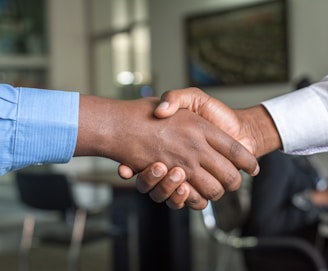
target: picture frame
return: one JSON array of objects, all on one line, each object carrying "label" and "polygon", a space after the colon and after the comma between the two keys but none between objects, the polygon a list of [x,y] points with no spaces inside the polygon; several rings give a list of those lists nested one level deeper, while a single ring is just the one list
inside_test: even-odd
[{"label": "picture frame", "polygon": [[288,27],[288,11],[287,0],[274,0],[207,13],[190,15],[185,18],[185,42],[188,85],[198,87],[239,86],[257,84],[280,83],[289,81]]}]

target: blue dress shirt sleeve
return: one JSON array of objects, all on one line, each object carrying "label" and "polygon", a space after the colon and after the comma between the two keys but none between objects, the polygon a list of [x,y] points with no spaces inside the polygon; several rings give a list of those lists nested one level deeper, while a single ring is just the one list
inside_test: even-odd
[{"label": "blue dress shirt sleeve", "polygon": [[323,80],[308,87],[269,100],[262,103],[265,108],[267,109],[275,124],[280,135],[283,146],[283,151],[290,154],[306,155],[316,153],[328,151],[328,77],[325,77]]},{"label": "blue dress shirt sleeve", "polygon": [[73,92],[54,90],[46,90],[30,88],[15,88],[9,85],[4,84],[0,84],[0,174],[19,169],[30,165],[44,163],[63,163],[67,162],[72,158],[76,145],[78,125],[79,97],[79,93]]}]

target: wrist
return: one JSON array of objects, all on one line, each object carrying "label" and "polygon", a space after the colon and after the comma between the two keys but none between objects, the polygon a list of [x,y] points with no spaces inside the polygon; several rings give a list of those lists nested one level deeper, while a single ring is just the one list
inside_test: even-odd
[{"label": "wrist", "polygon": [[111,140],[108,138],[112,135],[104,130],[110,130],[111,122],[114,118],[112,117],[113,115],[109,110],[110,106],[108,104],[109,100],[104,98],[84,95],[81,95],[80,98],[79,119],[77,143],[75,151],[74,156],[104,156],[106,148],[104,148],[105,137],[107,137],[107,142]]},{"label": "wrist", "polygon": [[276,127],[270,115],[267,111],[262,105],[256,106],[244,109],[238,111],[237,115],[238,115],[240,120],[242,132],[248,138],[253,150],[253,154],[257,157],[259,157],[282,147],[280,136]]}]

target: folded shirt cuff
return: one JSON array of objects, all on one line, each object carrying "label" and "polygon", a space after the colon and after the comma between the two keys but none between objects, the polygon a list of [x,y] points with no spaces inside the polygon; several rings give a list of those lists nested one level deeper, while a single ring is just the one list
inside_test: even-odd
[{"label": "folded shirt cuff", "polygon": [[313,86],[275,98],[269,100],[262,103],[271,116],[275,124],[280,135],[283,146],[284,153],[306,155],[315,153],[328,151],[328,115],[326,107],[315,90],[315,86]]},{"label": "folded shirt cuff", "polygon": [[15,140],[14,146],[13,169],[21,168],[30,165],[44,163],[63,163],[67,162],[72,158],[76,145],[78,126],[79,100],[79,93],[66,91],[25,88],[20,88],[20,93],[17,111],[17,116]]}]

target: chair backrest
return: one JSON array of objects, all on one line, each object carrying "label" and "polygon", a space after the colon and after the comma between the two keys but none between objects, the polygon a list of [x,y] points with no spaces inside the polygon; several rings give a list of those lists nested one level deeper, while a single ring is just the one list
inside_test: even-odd
[{"label": "chair backrest", "polygon": [[[202,212],[202,216],[205,227],[210,236],[219,244],[223,245],[224,250],[231,248],[238,249],[243,252],[247,263],[247,270],[306,270],[327,271],[326,263],[319,251],[314,245],[303,239],[295,236],[271,236],[267,237],[256,235],[247,235],[241,234],[245,220],[249,215],[249,210],[243,210],[240,195],[235,192],[231,193],[227,192],[221,199],[215,202],[209,202],[208,206]],[[311,176],[316,176],[315,171],[305,160],[302,168]],[[230,258],[226,252],[219,260],[224,263],[224,258]],[[296,263],[300,263],[302,269],[298,268],[294,268]],[[273,265],[271,260],[267,262],[267,259],[273,259]],[[255,254],[254,261],[249,261],[251,260]],[[281,258],[281,262],[276,260]],[[222,270],[226,270],[224,267]]]},{"label": "chair backrest", "polygon": [[36,208],[44,210],[55,210],[64,212],[66,210],[71,208],[75,208],[75,205],[70,183],[66,175],[62,174],[50,173],[41,173],[19,172],[19,170],[16,174],[16,182],[20,199],[23,203],[30,207]]}]

